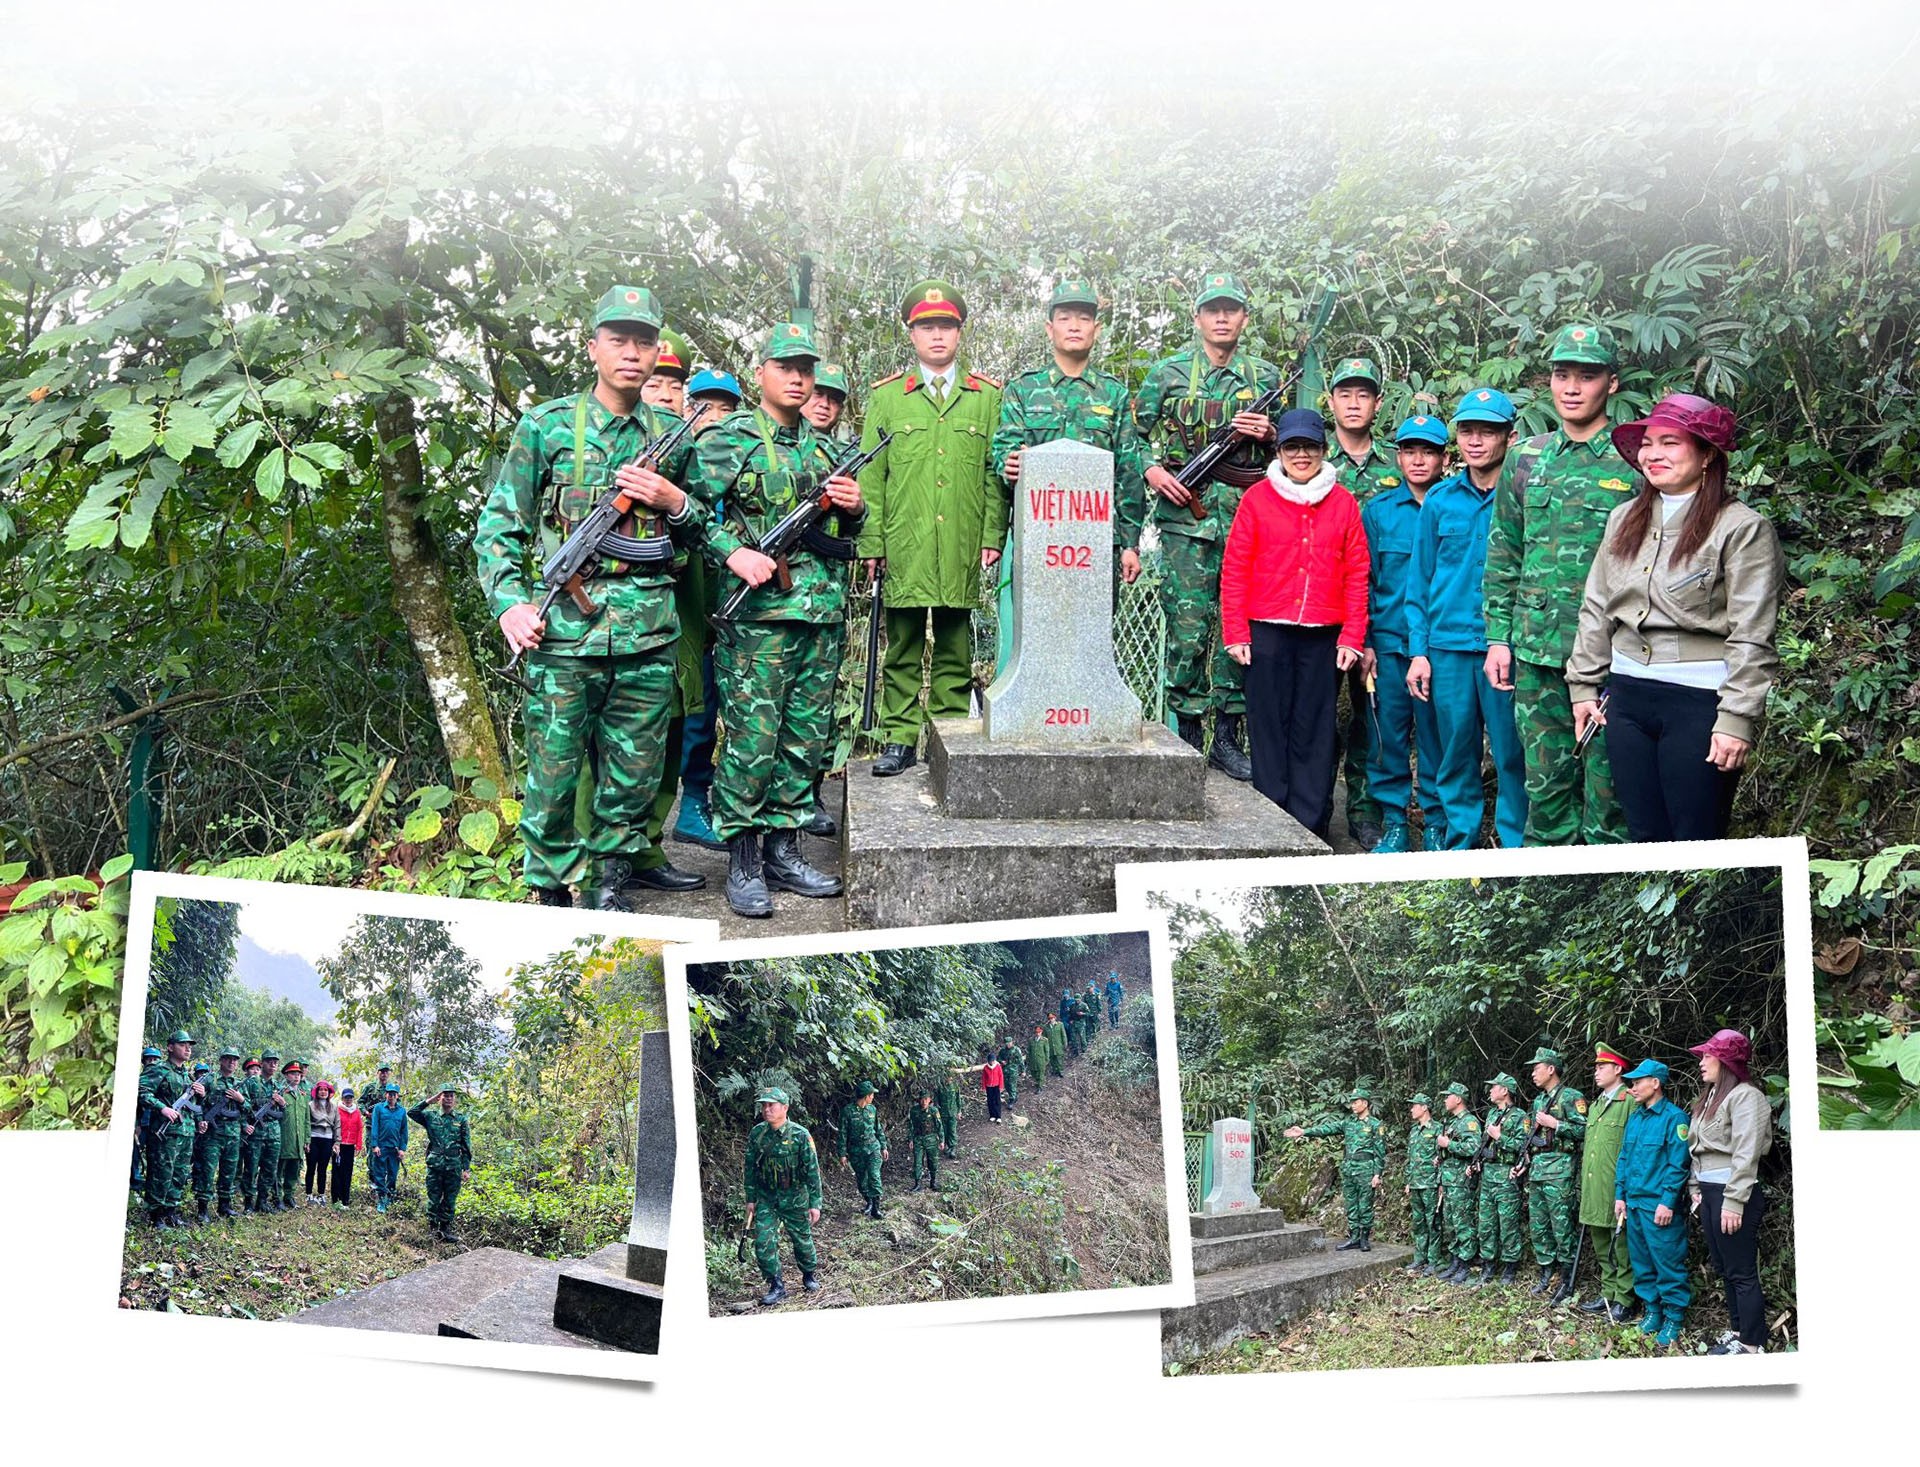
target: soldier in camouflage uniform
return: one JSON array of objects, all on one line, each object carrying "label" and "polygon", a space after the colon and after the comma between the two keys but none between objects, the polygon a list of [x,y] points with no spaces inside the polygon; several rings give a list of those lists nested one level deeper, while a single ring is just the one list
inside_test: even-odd
[{"label": "soldier in camouflage uniform", "polygon": [[[825,442],[829,453],[839,459],[851,445],[839,431],[849,404],[849,379],[844,365],[822,362],[816,365],[813,391],[802,406],[802,414]],[[839,834],[839,827],[822,798],[823,781],[835,766],[838,744],[831,727],[813,783],[812,814],[803,829],[812,836],[831,839]],[[844,662],[848,631],[847,615],[827,627],[823,654],[838,673]],[[836,565],[846,577],[851,591],[852,567]]]},{"label": "soldier in camouflage uniform", "polygon": [[1075,1059],[1082,1053],[1084,1046],[1084,1033],[1083,1014],[1079,1001],[1070,995],[1064,995],[1059,1006],[1059,1019],[1064,1026],[1068,1054]]},{"label": "soldier in camouflage uniform", "polygon": [[[1205,276],[1196,295],[1194,323],[1199,340],[1152,366],[1134,400],[1135,427],[1145,447],[1145,482],[1152,491],[1151,516],[1160,536],[1164,572],[1159,591],[1166,620],[1167,698],[1182,737],[1196,748],[1204,747],[1207,719],[1213,722],[1212,764],[1239,781],[1252,779],[1251,761],[1242,746],[1245,705],[1242,668],[1226,654],[1220,627],[1220,581],[1222,554],[1244,485],[1259,481],[1272,451],[1272,419],[1245,411],[1250,402],[1280,382],[1280,368],[1239,348],[1248,320],[1248,292],[1234,275],[1218,270]],[[1178,483],[1172,469],[1199,450],[1216,428],[1229,421],[1247,438],[1223,466],[1231,478],[1216,477],[1204,487],[1197,516],[1192,494]]]},{"label": "soldier in camouflage uniform", "polygon": [[1482,1127],[1490,1153],[1479,1171],[1476,1226],[1482,1269],[1472,1287],[1482,1287],[1492,1281],[1496,1264],[1500,1269],[1499,1283],[1512,1284],[1520,1256],[1522,1236],[1520,1187],[1510,1173],[1528,1147],[1527,1114],[1514,1103],[1519,1081],[1503,1072],[1487,1083],[1492,1104]]},{"label": "soldier in camouflage uniform", "polygon": [[1048,1060],[1048,1073],[1064,1079],[1064,1064],[1068,1050],[1068,1036],[1066,1027],[1056,1014],[1048,1024],[1046,1032],[1049,1049]]},{"label": "soldier in camouflage uniform", "polygon": [[808,1130],[788,1119],[789,1099],[784,1089],[769,1086],[756,1097],[762,1116],[749,1136],[745,1152],[744,1183],[747,1206],[745,1223],[752,1236],[755,1259],[770,1288],[760,1302],[771,1307],[787,1297],[781,1273],[778,1246],[780,1230],[784,1227],[807,1292],[818,1291],[817,1260],[811,1227],[818,1222],[823,1201],[816,1147]]},{"label": "soldier in camouflage uniform", "polygon": [[269,1101],[277,1101],[253,1126],[252,1133],[247,1136],[253,1169],[253,1189],[248,1209],[255,1214],[281,1211],[278,1195],[281,1123],[285,1110],[283,1083],[277,1075],[280,1057],[271,1050],[262,1053],[262,1075],[255,1081],[250,1081],[250,1094],[255,1112]]},{"label": "soldier in camouflage uniform", "polygon": [[[1043,1025],[1037,1022],[1026,1049],[1027,1070],[1032,1079],[1034,1092],[1039,1093],[1044,1089],[1044,1078],[1052,1057],[1052,1045]],[[1055,1074],[1059,1073],[1057,1066],[1053,1066]]]},{"label": "soldier in camouflage uniform", "polygon": [[214,1087],[212,1069],[203,1061],[196,1061],[192,1068],[192,1080],[204,1088],[201,1113],[193,1118],[193,1138],[189,1172],[196,1208],[195,1226],[208,1222],[208,1198],[212,1190],[211,1166],[214,1154],[207,1145],[211,1127],[207,1117],[213,1106]]},{"label": "soldier in camouflage uniform", "polygon": [[1100,992],[1089,979],[1087,987],[1080,997],[1080,1001],[1084,1016],[1083,1045],[1090,1048],[1099,1033],[1100,1023],[1101,1003]]},{"label": "soldier in camouflage uniform", "polygon": [[461,1241],[452,1229],[459,1190],[469,1175],[472,1158],[469,1126],[466,1115],[456,1112],[458,1093],[454,1085],[445,1083],[437,1094],[439,1106],[431,1111],[424,1100],[407,1112],[409,1119],[422,1128],[428,1140],[425,1161],[428,1223],[436,1238],[456,1246]]},{"label": "soldier in camouflage uniform", "polygon": [[963,1072],[950,1068],[942,1076],[934,1092],[934,1099],[940,1123],[941,1153],[949,1159],[957,1158],[958,1124],[963,1108],[962,1094],[955,1075]]},{"label": "soldier in camouflage uniform", "polygon": [[[219,1070],[207,1087],[212,1101],[207,1110],[213,1117],[202,1140],[220,1217],[230,1219],[235,1216],[232,1205],[243,1140],[242,1124],[251,1111],[245,1079],[238,1073],[239,1053],[228,1047],[219,1054]],[[202,1185],[202,1173],[195,1171],[195,1193],[199,1222],[207,1221],[209,1190]]]},{"label": "soldier in camouflage uniform", "polygon": [[185,1226],[177,1211],[190,1173],[193,1144],[197,1129],[197,1116],[177,1109],[178,1101],[202,1101],[206,1087],[196,1084],[188,1067],[194,1040],[188,1031],[178,1030],[168,1038],[166,1061],[142,1073],[139,1084],[140,1103],[154,1137],[147,1180],[146,1198],[150,1223],[161,1229]]},{"label": "soldier in camouflage uniform", "polygon": [[[1532,1060],[1531,1077],[1538,1092],[1530,1107],[1534,1132],[1547,1138],[1545,1145],[1535,1151],[1528,1174],[1528,1208],[1532,1245],[1541,1276],[1528,1292],[1536,1296],[1553,1290],[1550,1301],[1556,1305],[1572,1295],[1579,1192],[1579,1154],[1586,1127],[1587,1102],[1580,1092],[1567,1086],[1561,1074],[1563,1062],[1560,1052],[1540,1046]],[[1556,1272],[1561,1276],[1557,1288],[1549,1284]]]},{"label": "soldier in camouflage uniform", "polygon": [[1625,842],[1625,821],[1615,797],[1604,740],[1596,740],[1584,756],[1575,757],[1571,704],[1565,681],[1565,664],[1573,649],[1588,572],[1601,546],[1608,515],[1634,493],[1635,470],[1616,452],[1608,428],[1608,401],[1618,389],[1618,358],[1610,333],[1595,325],[1573,325],[1559,331],[1550,350],[1552,395],[1561,426],[1513,448],[1498,488],[1484,574],[1487,651],[1484,674],[1496,689],[1513,690],[1516,721],[1524,752],[1527,798],[1526,845]]},{"label": "soldier in camouflage uniform", "polygon": [[1413,1254],[1406,1273],[1431,1276],[1440,1272],[1444,1248],[1436,1212],[1440,1179],[1438,1139],[1445,1127],[1431,1115],[1431,1097],[1419,1092],[1409,1101],[1411,1124],[1407,1137],[1406,1192],[1409,1202]]},{"label": "soldier in camouflage uniform", "polygon": [[882,1165],[890,1156],[876,1102],[876,1088],[871,1081],[861,1081],[855,1099],[842,1107],[838,1132],[838,1157],[853,1175],[858,1190],[865,1201],[864,1212],[875,1219],[881,1217]]},{"label": "soldier in camouflage uniform", "polygon": [[[650,539],[670,536],[674,551],[698,547],[702,518],[699,504],[671,481],[685,474],[685,452],[649,470],[637,462],[649,442],[674,426],[671,416],[640,401],[643,384],[657,362],[661,314],[650,290],[616,285],[599,302],[588,347],[598,378],[592,391],[551,399],[524,414],[478,522],[474,542],[480,582],[510,648],[525,654],[530,693],[526,713],[527,773],[519,830],[525,846],[525,879],[544,905],[570,905],[569,884],[581,884],[583,904],[605,910],[632,910],[623,890],[647,846],[649,805],[661,787],[668,726],[673,713],[679,624],[671,556],[635,562],[604,558],[586,593],[599,607],[592,617],[563,595],[541,620],[532,563],[546,558],[615,487],[632,495],[638,507],[623,532]],[[596,755],[589,825],[584,840],[576,829],[575,798],[591,748]]]},{"label": "soldier in camouflage uniform", "polygon": [[1483,1140],[1479,1122],[1468,1106],[1470,1094],[1464,1083],[1452,1082],[1442,1095],[1447,1118],[1436,1144],[1439,1159],[1440,1215],[1448,1234],[1447,1244],[1451,1265],[1437,1276],[1441,1282],[1465,1283],[1477,1255],[1476,1228],[1477,1193],[1470,1165]]},{"label": "soldier in camouflage uniform", "polygon": [[1003,1070],[1003,1102],[1010,1110],[1017,1096],[1017,1079],[1021,1071],[1023,1056],[1023,1049],[1015,1044],[1011,1035],[1005,1035],[995,1055]]},{"label": "soldier in camouflage uniform", "polygon": [[[138,1108],[129,1190],[139,1193],[144,1200],[152,1164],[152,1154],[155,1148],[151,1108],[142,1104]],[[141,1051],[141,1070],[137,1083],[144,1088],[152,1079],[157,1079],[156,1071],[162,1067],[163,1053],[159,1048],[147,1044]]]},{"label": "soldier in camouflage uniform", "polygon": [[1385,1124],[1370,1114],[1371,1091],[1357,1085],[1346,1099],[1352,1115],[1308,1128],[1295,1125],[1282,1132],[1289,1139],[1341,1136],[1345,1148],[1341,1168],[1342,1189],[1349,1236],[1335,1251],[1354,1249],[1370,1252],[1370,1235],[1373,1223],[1374,1191],[1380,1186],[1386,1163]]},{"label": "soldier in camouflage uniform", "polygon": [[[814,385],[818,350],[805,327],[783,322],[771,330],[759,364],[760,407],[735,413],[699,439],[690,483],[708,506],[724,502],[724,515],[706,526],[706,556],[722,604],[744,583],[754,588],[716,633],[714,665],[725,735],[711,797],[715,826],[730,848],[727,903],[741,917],[771,917],[770,887],[817,899],[841,895],[842,882],[814,868],[800,852],[799,833],[812,817],[814,781],[829,740],[849,577],[844,567],[866,516],[859,483],[847,477],[830,478],[832,451],[800,411]],[[806,498],[823,494],[833,503],[830,516],[780,564],[755,549],[757,541]]]},{"label": "soldier in camouflage uniform", "polygon": [[[1143,449],[1133,423],[1125,382],[1091,365],[1100,327],[1098,291],[1084,278],[1061,279],[1049,297],[1046,330],[1053,362],[1012,379],[1005,387],[990,452],[992,468],[1012,490],[1016,488],[1024,449],[1062,438],[1109,451],[1114,460],[1114,539],[1118,578],[1130,584],[1140,575],[1138,544],[1145,508]],[[999,589],[997,667],[1003,667],[1011,650],[1012,628],[1011,567],[1005,559]]]},{"label": "soldier in camouflage uniform", "polygon": [[[942,1135],[947,1127],[945,1115],[934,1107],[933,1096],[923,1089],[916,1089],[909,1117],[914,1172],[911,1191],[920,1191],[920,1169],[924,1161],[928,1185],[932,1191],[941,1191],[937,1179],[937,1158],[942,1150]],[[943,1088],[951,1085],[951,1080],[943,1081]]]}]

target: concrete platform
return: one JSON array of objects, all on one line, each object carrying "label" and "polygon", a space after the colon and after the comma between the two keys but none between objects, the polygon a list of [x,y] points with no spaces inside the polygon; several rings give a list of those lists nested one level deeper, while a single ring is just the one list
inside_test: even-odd
[{"label": "concrete platform", "polygon": [[1195,1238],[1192,1243],[1192,1255],[1196,1280],[1202,1275],[1221,1272],[1262,1262],[1281,1262],[1326,1250],[1324,1230],[1316,1225],[1283,1225],[1277,1227],[1210,1239]]},{"label": "concrete platform", "polygon": [[555,1328],[593,1339],[610,1348],[657,1355],[664,1295],[660,1286],[627,1278],[627,1243],[613,1243],[586,1258],[572,1262],[560,1271],[551,1306],[551,1318]]},{"label": "concrete platform", "polygon": [[847,927],[873,928],[1112,911],[1115,900],[1115,863],[1322,854],[1329,848],[1254,789],[1209,769],[1205,775],[1205,820],[955,819],[939,808],[928,767],[923,763],[898,776],[876,780],[865,763],[848,769],[844,861]]},{"label": "concrete platform", "polygon": [[1346,1297],[1370,1279],[1406,1263],[1412,1249],[1401,1245],[1376,1244],[1369,1253],[1317,1251],[1293,1258],[1195,1276],[1195,1307],[1161,1312],[1163,1362],[1193,1359],[1224,1347],[1247,1335],[1271,1332],[1293,1319]]},{"label": "concrete platform", "polygon": [[573,1349],[610,1349],[598,1341],[556,1328],[552,1321],[557,1280],[566,1263],[540,1260],[545,1266],[529,1270],[523,1277],[499,1290],[455,1318],[442,1320],[437,1330],[441,1336],[552,1346]]},{"label": "concrete platform", "polygon": [[1138,743],[1042,746],[989,742],[980,719],[937,721],[929,728],[927,762],[932,791],[945,814],[958,819],[997,818],[1010,811],[1032,819],[1130,819],[1198,820],[1205,815],[1206,758],[1163,725],[1145,724]]},{"label": "concrete platform", "polygon": [[1285,1217],[1279,1209],[1260,1208],[1252,1210],[1211,1215],[1199,1213],[1189,1213],[1191,1237],[1195,1240],[1215,1239],[1273,1230],[1285,1226]]},{"label": "concrete platform", "polygon": [[478,1248],[311,1307],[289,1318],[290,1323],[432,1335],[439,1334],[442,1322],[462,1316],[498,1292],[532,1277],[544,1277],[550,1285],[553,1262],[498,1248]]}]

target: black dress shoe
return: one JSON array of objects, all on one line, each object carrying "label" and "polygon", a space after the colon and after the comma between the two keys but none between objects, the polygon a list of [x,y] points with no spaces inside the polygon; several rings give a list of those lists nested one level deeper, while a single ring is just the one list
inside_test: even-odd
[{"label": "black dress shoe", "polygon": [[1610,1307],[1609,1302],[1603,1297],[1597,1297],[1576,1306],[1578,1312],[1585,1314],[1600,1314],[1608,1311]]},{"label": "black dress shoe", "polygon": [[769,831],[765,839],[762,856],[763,879],[768,888],[788,891],[804,897],[827,898],[840,896],[844,889],[840,879],[820,871],[807,862],[800,851],[797,832],[791,829]]},{"label": "black dress shoe", "polygon": [[872,774],[877,777],[886,777],[899,774],[918,763],[914,745],[889,743],[884,745],[881,753],[872,766]]},{"label": "black dress shoe", "polygon": [[629,879],[629,886],[668,892],[683,892],[705,888],[708,879],[702,874],[675,867],[670,860],[662,865],[633,871]]}]

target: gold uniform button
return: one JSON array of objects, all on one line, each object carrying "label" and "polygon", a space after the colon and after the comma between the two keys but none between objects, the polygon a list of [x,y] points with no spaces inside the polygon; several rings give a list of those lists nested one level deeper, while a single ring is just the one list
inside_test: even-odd
[{"label": "gold uniform button", "polygon": [[944,456],[944,446],[936,449],[937,456]]}]

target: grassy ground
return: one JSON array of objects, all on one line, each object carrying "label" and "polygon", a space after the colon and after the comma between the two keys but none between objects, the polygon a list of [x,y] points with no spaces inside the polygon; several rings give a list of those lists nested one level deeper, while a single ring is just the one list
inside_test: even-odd
[{"label": "grassy ground", "polygon": [[[960,1128],[959,1159],[939,1163],[940,1192],[908,1192],[911,1159],[900,1135],[883,1172],[883,1217],[865,1218],[850,1174],[822,1152],[825,1208],[814,1230],[824,1288],[812,1296],[801,1294],[784,1238],[781,1250],[795,1307],[839,1307],[1136,1286],[1169,1281],[1171,1273],[1157,1087],[1115,1082],[1101,1067],[1103,1051],[1126,1044],[1120,1033],[1104,1030],[1087,1056],[1068,1062],[1065,1080],[1051,1079],[1038,1095],[1022,1083],[1014,1114],[1030,1124],[990,1124],[978,1091],[969,1092]],[[748,1248],[743,1259],[737,1215],[730,1230],[707,1228],[710,1314],[752,1309],[764,1287]]]},{"label": "grassy ground", "polygon": [[[1621,1358],[1649,1358],[1671,1353],[1702,1353],[1717,1341],[1726,1324],[1718,1282],[1694,1278],[1694,1302],[1679,1342],[1668,1351],[1658,1350],[1636,1321],[1617,1326],[1567,1306],[1551,1310],[1525,1292],[1538,1273],[1522,1266],[1515,1287],[1468,1290],[1426,1279],[1410,1279],[1397,1270],[1335,1306],[1298,1319],[1274,1334],[1250,1336],[1197,1361],[1167,1366],[1167,1374],[1218,1374]],[[1792,1347],[1778,1331],[1768,1349]]]}]

